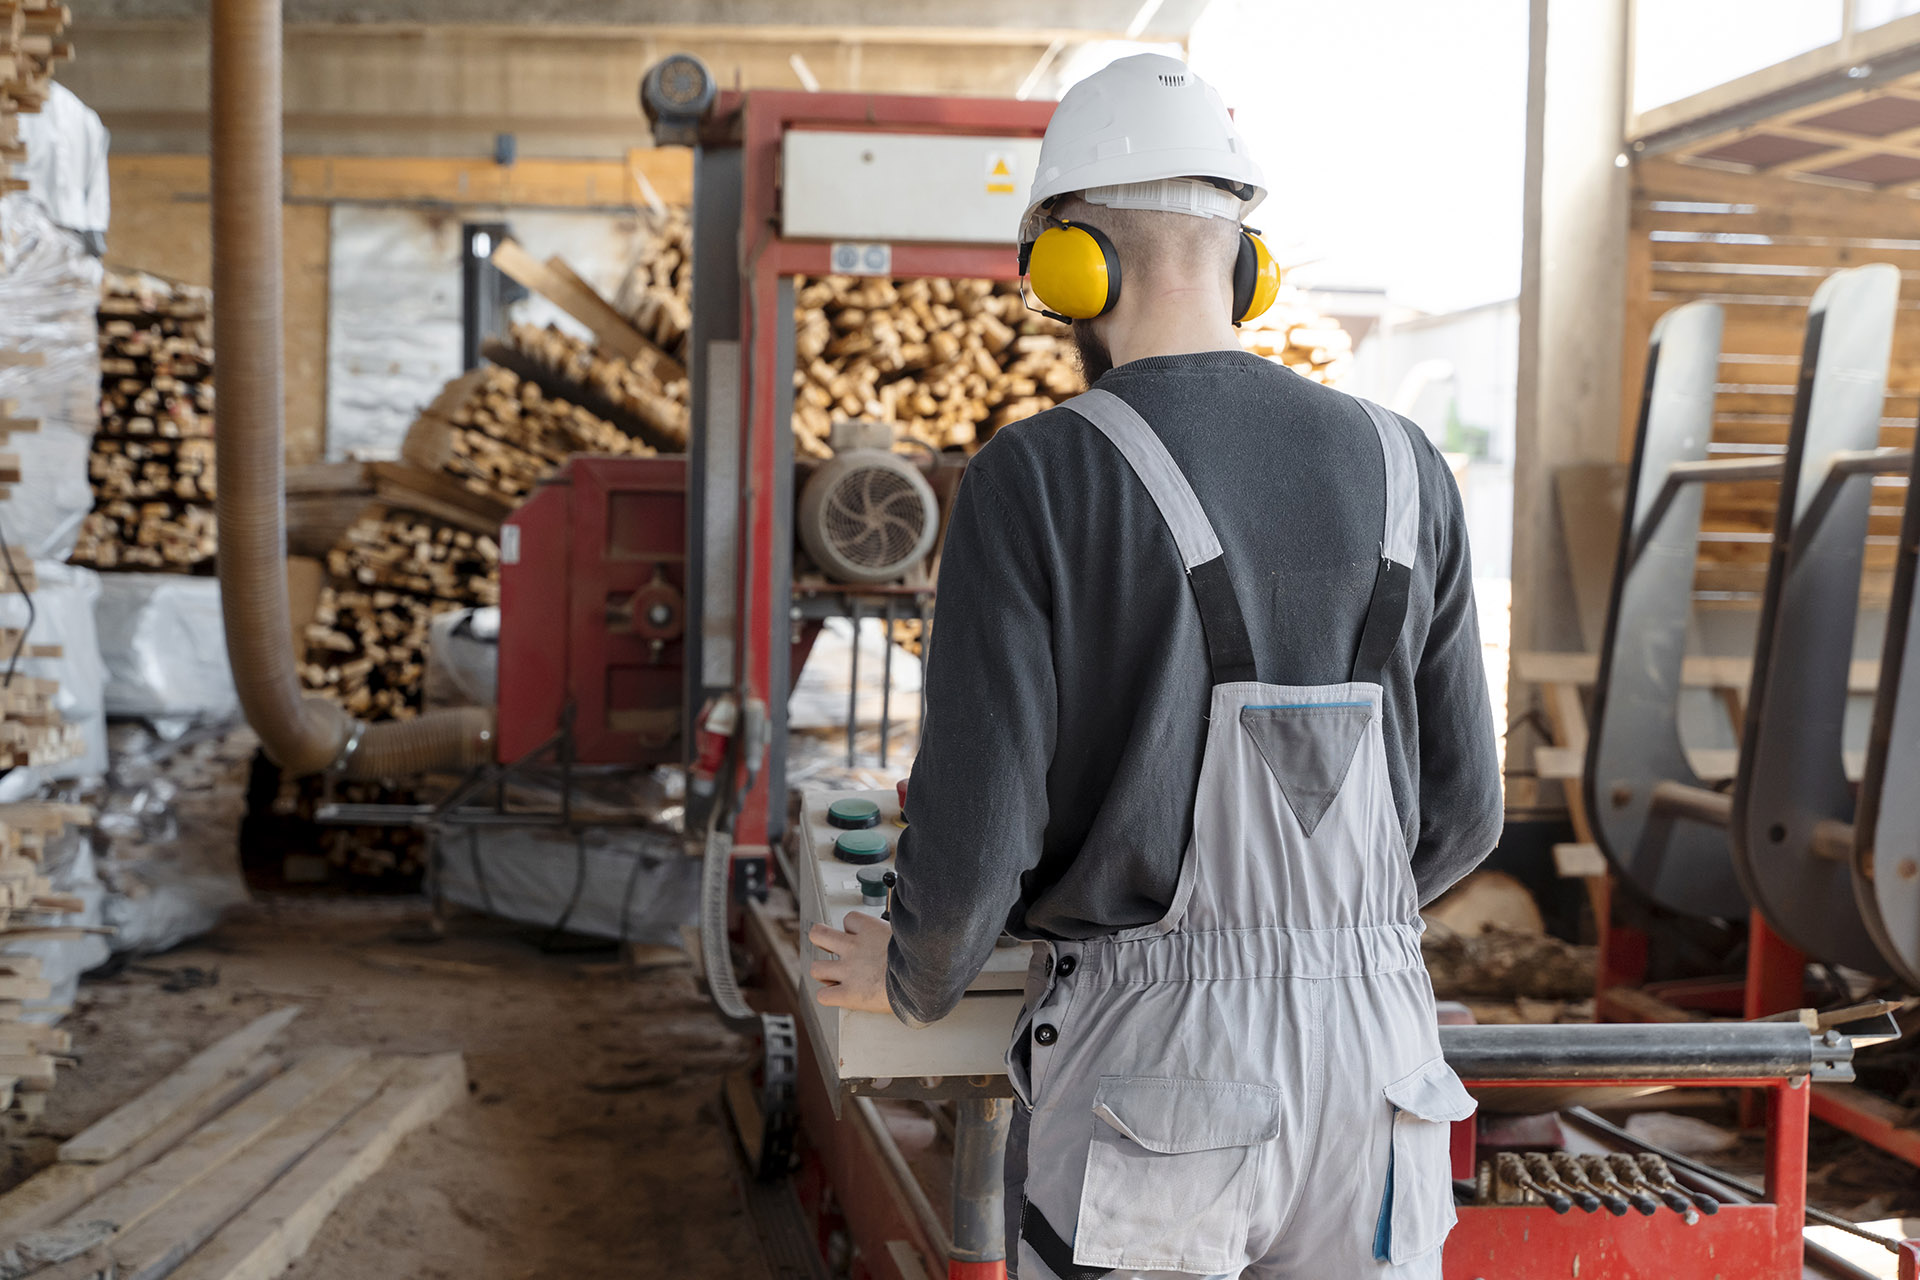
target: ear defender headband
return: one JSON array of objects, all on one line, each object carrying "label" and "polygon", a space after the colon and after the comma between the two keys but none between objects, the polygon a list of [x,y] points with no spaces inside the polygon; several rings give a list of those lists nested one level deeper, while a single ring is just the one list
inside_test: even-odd
[{"label": "ear defender headband", "polygon": [[[1109,312],[1118,300],[1122,276],[1120,260],[1109,237],[1094,226],[1049,217],[1050,224],[1034,241],[1021,245],[1019,265],[1041,306],[1036,310],[1062,323],[1096,318]],[[1276,300],[1280,284],[1280,270],[1256,230],[1242,227],[1233,274],[1233,323],[1237,325],[1263,314]]]}]

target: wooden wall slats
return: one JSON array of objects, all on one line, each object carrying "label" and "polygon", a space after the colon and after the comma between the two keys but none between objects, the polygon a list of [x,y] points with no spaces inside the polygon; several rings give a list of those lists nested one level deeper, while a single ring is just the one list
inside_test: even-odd
[{"label": "wooden wall slats", "polygon": [[[1903,286],[1880,441],[1885,446],[1913,446],[1920,401],[1920,200],[1762,175],[1741,175],[1657,158],[1636,163],[1630,247],[1626,338],[1629,390],[1623,416],[1622,454],[1629,457],[1638,417],[1646,342],[1659,315],[1690,300],[1711,300],[1725,307],[1723,352],[1711,447],[1718,456],[1763,453],[1783,449],[1789,430],[1809,302],[1823,280],[1836,269],[1886,261],[1902,270]],[[1700,599],[1754,606],[1763,586],[1779,486],[1769,483],[1712,486],[1708,492],[1696,587]],[[1884,604],[1907,481],[1902,477],[1877,481],[1866,549],[1865,602]]]}]

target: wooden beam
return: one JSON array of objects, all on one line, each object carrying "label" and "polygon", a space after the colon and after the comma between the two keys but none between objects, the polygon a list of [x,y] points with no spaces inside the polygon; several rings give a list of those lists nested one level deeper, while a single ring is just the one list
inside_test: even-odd
[{"label": "wooden beam", "polygon": [[207,1095],[224,1091],[235,1076],[244,1072],[248,1063],[301,1012],[295,1005],[266,1014],[190,1059],[185,1065],[129,1103],[119,1108],[59,1147],[61,1161],[95,1163],[113,1159],[202,1102]]},{"label": "wooden beam", "polygon": [[[1630,115],[1627,125],[1628,140],[1650,152],[1687,143],[1716,128],[1731,128],[1863,87],[1861,78],[1889,82],[1903,78],[1912,70],[1907,64],[1920,48],[1920,17],[1917,13],[1853,35],[1850,41],[1837,41],[1671,103]],[[1848,78],[1849,68],[1865,69],[1869,76]]]},{"label": "wooden beam", "polygon": [[[666,204],[690,204],[692,177],[691,151],[683,148],[639,148],[616,160],[527,159],[505,166],[483,158],[288,155],[283,165],[285,201],[416,203],[457,205],[571,208],[638,208],[644,205],[634,173],[641,173]],[[210,189],[207,157],[187,154],[116,155],[111,162],[115,184],[153,183],[171,192],[173,200],[194,203],[206,200]]]},{"label": "wooden beam", "polygon": [[586,326],[605,349],[630,360],[649,350],[651,345],[621,315],[556,256],[541,264],[515,241],[503,238],[490,257],[493,264],[512,279],[541,294]]},{"label": "wooden beam", "polygon": [[366,1063],[371,1055],[365,1049],[325,1048],[308,1055],[278,1077],[196,1131],[162,1157],[68,1215],[68,1225],[93,1218],[114,1222],[117,1235],[131,1232],[192,1187],[221,1168],[281,1122],[286,1115],[333,1086]]},{"label": "wooden beam", "polygon": [[95,1195],[115,1185],[133,1170],[145,1165],[173,1146],[178,1140],[230,1106],[280,1069],[279,1058],[262,1055],[244,1064],[236,1074],[223,1080],[219,1087],[178,1112],[163,1125],[113,1159],[98,1163],[54,1163],[0,1198],[0,1242],[8,1242],[61,1219]]},{"label": "wooden beam", "polygon": [[302,1255],[340,1199],[382,1166],[405,1135],[431,1122],[465,1096],[467,1081],[462,1056],[451,1053],[405,1061],[379,1096],[362,1108],[269,1188],[242,1215],[227,1225],[173,1274],[172,1280],[273,1280]]}]

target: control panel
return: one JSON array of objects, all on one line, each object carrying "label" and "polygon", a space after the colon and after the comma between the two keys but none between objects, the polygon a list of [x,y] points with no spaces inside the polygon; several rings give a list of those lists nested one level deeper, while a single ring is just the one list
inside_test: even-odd
[{"label": "control panel", "polygon": [[[845,1084],[910,1078],[1001,1076],[1005,1071],[1003,1058],[1018,1016],[1033,944],[999,945],[951,1015],[922,1029],[909,1028],[892,1015],[820,1007],[814,999],[820,985],[808,976],[804,983],[804,1012],[829,1078]],[[822,954],[805,939],[815,922],[841,929],[852,911],[884,916],[895,880],[895,851],[905,824],[897,794],[892,791],[827,792],[803,791],[800,817],[792,846],[803,974]]]}]

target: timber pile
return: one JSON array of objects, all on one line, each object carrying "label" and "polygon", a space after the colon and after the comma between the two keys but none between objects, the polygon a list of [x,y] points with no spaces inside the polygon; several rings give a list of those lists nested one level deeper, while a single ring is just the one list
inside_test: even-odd
[{"label": "timber pile", "polygon": [[640,356],[630,359],[608,354],[591,343],[556,328],[517,324],[511,328],[511,348],[557,380],[546,383],[543,389],[561,399],[569,399],[569,386],[578,387],[581,399],[596,393],[616,410],[634,420],[640,432],[658,435],[662,443],[683,451],[687,446],[689,409],[685,369],[677,359],[649,346]]},{"label": "timber pile", "polygon": [[150,1089],[60,1146],[57,1161],[0,1198],[0,1258],[25,1265],[5,1274],[71,1277],[106,1275],[128,1280],[265,1280],[279,1275],[304,1252],[341,1198],[381,1167],[405,1135],[430,1123],[463,1097],[468,1087],[459,1053],[417,1057],[330,1046],[284,1055],[267,1047],[298,1011],[289,1007],[266,1015],[203,1051]]},{"label": "timber pile", "polygon": [[1280,364],[1301,375],[1328,385],[1337,385],[1351,367],[1352,337],[1335,321],[1319,313],[1300,290],[1284,285],[1272,309],[1240,330],[1243,347]]},{"label": "timber pile", "polygon": [[1029,417],[1082,390],[1083,384],[1066,329],[1027,310],[1015,282],[932,279],[893,281],[875,278],[827,277],[799,283],[796,294],[797,316],[794,432],[799,453],[821,459],[832,455],[827,442],[832,422],[847,417],[896,423],[903,434],[935,449],[973,449],[1006,423]]},{"label": "timber pile", "polygon": [[304,627],[305,656],[300,668],[304,686],[337,699],[353,715],[374,719],[409,719],[420,712],[432,617],[465,606],[497,604],[499,550],[494,538],[427,517],[375,508],[362,516],[326,558],[327,575],[313,619]]},{"label": "timber pile", "polygon": [[66,5],[43,0],[0,0],[0,57],[7,69],[0,81],[0,192],[24,190],[29,184],[11,171],[25,157],[19,136],[17,118],[20,113],[39,113],[45,103],[56,63],[73,58],[72,43],[62,38],[72,17]]},{"label": "timber pile", "polygon": [[209,290],[139,273],[108,272],[99,311],[101,362],[101,412],[88,467],[96,504],[83,525],[72,561],[95,568],[163,572],[211,572],[216,548],[213,421],[214,399]]},{"label": "timber pile", "polygon": [[[795,443],[801,456],[827,458],[831,424],[844,418],[867,418],[896,424],[905,434],[935,449],[973,449],[1001,426],[1033,415],[1084,389],[1067,329],[1026,309],[1016,282],[935,279],[889,280],[850,276],[796,281]],[[691,232],[684,210],[674,210],[660,225],[617,293],[616,305],[651,350],[685,367],[691,296]],[[662,383],[661,392],[676,400],[685,396],[685,382]]]},{"label": "timber pile", "polygon": [[453,475],[471,492],[501,499],[511,507],[530,494],[534,486],[577,452],[649,456],[655,449],[577,405],[547,395],[537,384],[499,366],[484,366],[450,382],[413,423],[402,446],[402,457],[415,465]]},{"label": "timber pile", "polygon": [[623,281],[614,301],[618,311],[628,317],[636,331],[655,348],[685,365],[691,321],[692,230],[687,210],[674,208],[654,224],[652,238]]},{"label": "timber pile", "polygon": [[[79,899],[56,894],[41,867],[47,842],[73,824],[90,825],[94,814],[85,806],[55,803],[0,804],[0,948],[12,943],[77,936],[79,928],[62,925],[59,917],[86,909]],[[55,1079],[56,1067],[70,1049],[69,1033],[42,1022],[28,1022],[23,1015],[26,1002],[47,1000],[52,990],[42,975],[39,956],[0,954],[0,1108],[31,1120],[39,1115]]]}]

